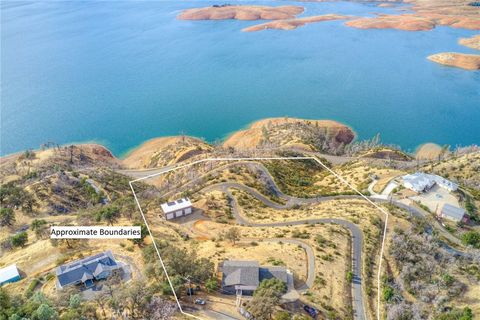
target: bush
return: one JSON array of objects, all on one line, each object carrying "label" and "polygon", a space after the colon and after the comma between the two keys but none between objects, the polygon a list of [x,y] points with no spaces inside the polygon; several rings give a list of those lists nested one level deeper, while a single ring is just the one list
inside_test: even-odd
[{"label": "bush", "polygon": [[205,286],[208,292],[213,292],[217,290],[218,288],[218,283],[217,279],[213,278],[210,279],[205,282]]},{"label": "bush", "polygon": [[353,273],[350,271],[348,271],[346,275],[346,279],[348,283],[351,283],[353,280]]},{"label": "bush", "polygon": [[25,245],[28,241],[28,234],[25,232],[21,232],[15,235],[11,238],[11,242],[14,247],[24,247]]},{"label": "bush", "polygon": [[469,245],[475,248],[479,249],[480,247],[480,233],[479,233],[475,231],[471,231],[464,233],[462,236],[462,241],[465,245]]},{"label": "bush", "polygon": [[12,225],[15,221],[15,214],[12,208],[6,208],[2,207],[1,209],[0,207],[0,226],[8,226]]},{"label": "bush", "polygon": [[385,285],[382,290],[382,297],[385,302],[388,302],[393,298],[394,294],[394,289],[388,285]]}]

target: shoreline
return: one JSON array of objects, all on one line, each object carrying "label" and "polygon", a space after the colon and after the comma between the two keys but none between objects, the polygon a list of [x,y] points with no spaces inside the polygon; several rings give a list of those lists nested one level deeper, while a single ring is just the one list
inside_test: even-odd
[{"label": "shoreline", "polygon": [[[179,137],[183,135],[166,135],[164,136],[159,136],[150,138],[139,143],[118,154],[113,152],[110,147],[108,142],[100,140],[93,140],[91,139],[83,141],[70,142],[58,144],[60,147],[64,147],[72,145],[95,145],[103,148],[110,152],[114,158],[123,161],[136,150],[147,143],[160,139],[163,139]],[[218,140],[223,144],[235,135],[250,129],[256,124],[285,118],[285,117],[272,117],[270,118],[263,118],[254,120],[235,130],[230,131]],[[286,117],[289,120],[321,121],[330,121],[348,127],[354,134],[354,138],[352,142],[361,141],[366,138],[359,139],[359,135],[351,125],[331,119],[316,119],[302,118]],[[407,149],[399,145],[396,146],[403,152],[413,156],[425,145],[434,144],[440,146],[445,145],[441,143],[429,141],[426,141],[419,144],[412,149]],[[42,150],[39,148],[28,148],[5,155],[0,155],[0,161],[5,161],[10,158],[18,156],[24,153],[25,151],[30,150],[37,152]],[[205,140],[204,138],[187,135],[183,136],[203,141],[208,145],[212,145],[214,141]],[[386,144],[394,144],[387,141],[383,142]],[[464,147],[469,145],[463,145],[455,144]]]}]

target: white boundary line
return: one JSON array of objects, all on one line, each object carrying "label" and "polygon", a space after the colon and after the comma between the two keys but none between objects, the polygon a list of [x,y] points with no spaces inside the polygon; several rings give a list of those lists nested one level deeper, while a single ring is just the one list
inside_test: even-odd
[{"label": "white boundary line", "polygon": [[[204,162],[217,161],[247,161],[270,160],[314,160],[332,174],[375,207],[385,214],[385,221],[379,260],[379,264],[377,282],[377,319],[380,320],[380,294],[381,284],[380,280],[382,263],[386,237],[389,213],[384,209],[371,200],[342,177],[327,166],[317,158],[312,156],[302,157],[261,157],[239,158],[210,158],[199,160],[189,163],[175,166],[166,170],[129,181],[129,184],[134,196],[137,206],[139,209],[146,227],[151,238],[156,252],[160,260],[161,264],[178,306],[181,313],[185,315],[196,319],[203,320],[203,319],[192,314],[185,312],[182,308],[173,286],[158,248],[136,194],[132,183],[155,177],[163,174]],[[366,311],[365,304],[363,308],[365,313]]]}]

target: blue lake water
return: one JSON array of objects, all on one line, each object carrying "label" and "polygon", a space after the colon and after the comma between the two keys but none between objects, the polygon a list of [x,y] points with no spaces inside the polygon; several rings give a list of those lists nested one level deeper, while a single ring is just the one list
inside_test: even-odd
[{"label": "blue lake water", "polygon": [[[339,120],[351,126],[362,139],[381,133],[382,141],[400,145],[408,151],[427,141],[450,145],[480,143],[480,73],[442,66],[426,60],[427,55],[444,51],[475,52],[457,44],[458,38],[474,35],[473,31],[443,27],[426,32],[409,32],[393,30],[360,30],[344,26],[342,20],[313,24],[291,31],[272,30],[250,33],[241,32],[241,28],[258,23],[254,21],[180,21],[175,18],[181,9],[219,3],[207,1],[117,1],[94,2],[81,1],[35,2],[1,2],[1,155],[36,147],[48,140],[60,143],[96,141],[104,144],[119,156],[142,142],[154,137],[184,133],[215,141],[259,118],[281,116]],[[364,16],[377,12],[392,13],[395,9],[345,2],[308,3],[280,2],[242,2],[268,5],[297,4],[307,7],[304,15],[336,13]]]}]

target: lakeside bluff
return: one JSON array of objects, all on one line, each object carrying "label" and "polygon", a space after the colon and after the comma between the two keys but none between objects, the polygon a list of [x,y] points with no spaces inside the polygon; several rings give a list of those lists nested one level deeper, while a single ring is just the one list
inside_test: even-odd
[{"label": "lakeside bluff", "polygon": [[277,7],[261,6],[249,6],[224,5],[220,6],[216,6],[188,9],[183,11],[176,17],[180,20],[224,20],[228,19],[245,20],[267,20],[290,19],[303,12],[305,8],[298,6],[281,6]]},{"label": "lakeside bluff", "polygon": [[480,55],[468,54],[457,53],[451,52],[447,52],[443,53],[440,53],[429,56],[428,59],[434,62],[444,65],[449,66],[456,67],[468,70],[480,70]]},{"label": "lakeside bluff", "polygon": [[324,15],[313,16],[301,18],[278,20],[260,24],[249,27],[242,29],[242,31],[247,32],[251,32],[264,30],[268,29],[289,30],[295,29],[303,26],[306,24],[325,21],[340,20],[350,19],[348,16],[333,14],[328,14]]}]

